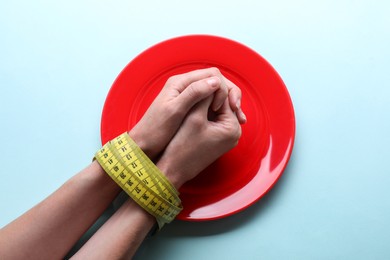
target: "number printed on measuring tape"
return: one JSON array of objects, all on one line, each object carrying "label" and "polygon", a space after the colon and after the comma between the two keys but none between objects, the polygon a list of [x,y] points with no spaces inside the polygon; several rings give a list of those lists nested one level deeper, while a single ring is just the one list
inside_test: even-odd
[{"label": "number printed on measuring tape", "polygon": [[[165,223],[170,223],[181,210],[182,209],[166,201],[162,198],[154,190],[149,190],[144,183],[139,181],[136,176],[132,175],[122,166],[120,164],[118,160],[114,155],[109,146],[103,148],[97,154],[96,159],[100,162],[105,170],[116,183],[134,200],[148,212],[156,217],[160,227]],[[124,175],[129,177],[125,177],[126,181],[120,181]]]},{"label": "number printed on measuring tape", "polygon": [[126,133],[124,133],[106,144],[95,155],[96,159],[111,178],[134,200],[142,207],[151,214],[156,217],[160,229],[166,223],[171,222],[181,210],[181,202],[178,196],[178,192],[147,156],[143,152]]},{"label": "number printed on measuring tape", "polygon": [[127,167],[138,176],[140,180],[144,181],[145,184],[156,192],[161,193],[169,202],[177,201],[179,206],[181,204],[180,200],[178,196],[178,192],[154,164],[150,160],[136,144],[132,141],[130,137],[126,134],[127,135],[122,135],[114,139],[112,143],[116,149],[113,149],[119,153],[119,158],[124,164]]}]

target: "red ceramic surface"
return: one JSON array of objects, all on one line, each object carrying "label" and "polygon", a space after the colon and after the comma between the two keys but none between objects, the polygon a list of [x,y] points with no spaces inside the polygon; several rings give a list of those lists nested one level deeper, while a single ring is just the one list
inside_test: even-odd
[{"label": "red ceramic surface", "polygon": [[173,75],[190,71],[196,69],[210,67],[218,67],[223,74],[242,89],[242,107],[247,116],[248,121],[242,128],[242,136],[237,146],[218,160],[193,180],[185,184],[180,191],[184,209],[177,218],[184,220],[192,220],[196,221],[218,219],[235,213],[242,210],[251,205],[263,196],[277,182],[288,162],[293,148],[295,132],[295,122],[293,106],[287,90],[281,78],[268,62],[254,51],[239,43],[225,38],[202,35],[193,35],[171,39],[160,43],[146,50],[129,63],[119,75],[110,90],[104,106],[101,125],[101,136],[103,144],[127,130],[131,129],[142,116],[169,77]]}]

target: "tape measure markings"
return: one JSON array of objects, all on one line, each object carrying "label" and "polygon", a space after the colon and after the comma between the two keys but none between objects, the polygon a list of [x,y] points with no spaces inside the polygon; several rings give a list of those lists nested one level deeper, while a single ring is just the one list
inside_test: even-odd
[{"label": "tape measure markings", "polygon": [[[118,155],[117,153],[117,159],[123,163],[127,168],[127,170],[129,170],[134,173],[139,180],[145,183],[145,185],[152,189],[154,191],[159,194],[163,194],[167,199],[168,201],[173,202],[172,198],[174,197],[167,189],[167,188],[159,186],[158,184],[158,180],[153,180],[148,173],[148,170],[151,171],[151,169],[148,169],[142,165],[148,165],[148,161],[144,160],[143,158],[139,158],[136,154],[132,152],[133,155],[132,155],[131,159],[126,162],[125,163],[126,160],[124,155],[119,155],[121,150],[113,149],[114,154],[114,156],[117,151]],[[126,152],[127,149],[122,150]]]},{"label": "tape measure markings", "polygon": [[[157,172],[157,174],[152,175],[155,176],[157,180],[157,184],[164,189],[163,190],[164,192],[167,188],[166,192],[169,192],[171,196],[175,197],[175,199],[180,201],[179,196],[178,198],[179,192],[172,185],[169,181],[160,171],[155,164],[145,163],[148,167],[147,171],[148,170],[155,172]],[[137,155],[138,153],[141,160],[147,162],[151,160],[144,153],[134,142],[128,135],[125,135],[125,137],[129,143],[131,147],[131,149],[137,150]],[[169,195],[166,197],[170,197]]]},{"label": "tape measure markings", "polygon": [[160,228],[166,223],[171,222],[181,210],[181,202],[178,196],[178,192],[169,182],[166,178],[135,143],[131,139],[126,133],[108,143],[96,153],[96,158],[109,175],[127,194],[138,202],[138,204],[151,214],[155,216]]},{"label": "tape measure markings", "polygon": [[[132,175],[125,184],[118,180],[113,174],[109,174],[112,179],[130,196],[134,199],[134,197],[139,201],[141,201],[144,205],[140,204],[143,208],[153,215],[157,215],[163,218],[167,222],[171,222],[176,215],[182,210],[179,208],[174,205],[170,205],[162,200],[162,197],[160,201],[158,194],[151,190],[148,191],[146,187],[135,178]],[[110,168],[115,167],[114,162],[115,158],[111,158],[107,157],[107,163],[102,162],[107,173],[111,173]],[[95,158],[98,160],[102,158],[98,156]],[[161,221],[158,225],[161,226]],[[107,153],[107,151],[104,152]]]},{"label": "tape measure markings", "polygon": [[[118,151],[120,155],[118,159],[123,160],[125,165],[130,168],[131,166],[131,171],[135,172],[141,180],[146,179],[145,183],[150,187],[156,185],[158,191],[164,195],[170,202],[177,201],[177,205],[182,204],[178,196],[179,193],[171,184],[155,165],[150,163],[149,164],[150,160],[128,135],[125,135],[125,140],[119,139],[122,135],[115,139],[112,143],[118,149],[114,149],[114,151]],[[149,178],[145,178],[145,176],[150,177],[150,175],[154,176],[155,180]],[[154,185],[148,185],[151,181]],[[125,151],[133,151],[129,153]],[[153,174],[148,174],[148,172]]]}]

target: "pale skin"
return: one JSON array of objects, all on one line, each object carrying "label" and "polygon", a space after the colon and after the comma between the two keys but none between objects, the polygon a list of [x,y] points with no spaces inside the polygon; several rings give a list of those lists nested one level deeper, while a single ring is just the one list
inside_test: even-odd
[{"label": "pale skin", "polygon": [[[247,121],[240,107],[241,97],[240,89],[227,79],[215,68],[194,71],[171,77],[136,126],[129,131],[129,135],[152,160],[161,155],[155,163],[177,189],[184,183],[193,178],[216,159],[236,145],[241,134],[241,124]],[[74,176],[46,199],[0,230],[0,259],[61,259],[96,220],[121,190],[103,170],[96,161]],[[119,209],[72,258],[77,259],[130,259],[155,223],[154,217],[145,211],[129,198]],[[214,111],[212,121],[209,120],[210,111]],[[195,154],[201,154],[205,156],[198,156],[197,160],[193,160]],[[161,131],[154,131],[157,127]]]}]

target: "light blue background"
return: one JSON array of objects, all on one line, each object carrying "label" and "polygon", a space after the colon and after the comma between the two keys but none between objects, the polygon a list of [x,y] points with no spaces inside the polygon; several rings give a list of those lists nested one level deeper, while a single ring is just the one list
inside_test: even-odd
[{"label": "light blue background", "polygon": [[176,221],[168,226],[157,236],[145,242],[138,252],[136,259],[390,259],[390,176],[388,167],[390,151],[390,4],[386,1],[281,1],[259,1],[255,0],[223,1],[200,0],[192,1],[0,1],[0,103],[1,135],[0,227],[6,224],[46,197],[75,173],[87,165],[100,145],[99,132],[101,111],[107,93],[116,76],[128,62],[143,50],[160,41],[177,36],[196,33],[214,34],[237,40],[257,51],[273,65],[283,78],[290,92],[295,108],[297,129],[295,146],[289,165],[280,181],[270,193],[251,208],[232,217],[213,222],[191,223]]}]

